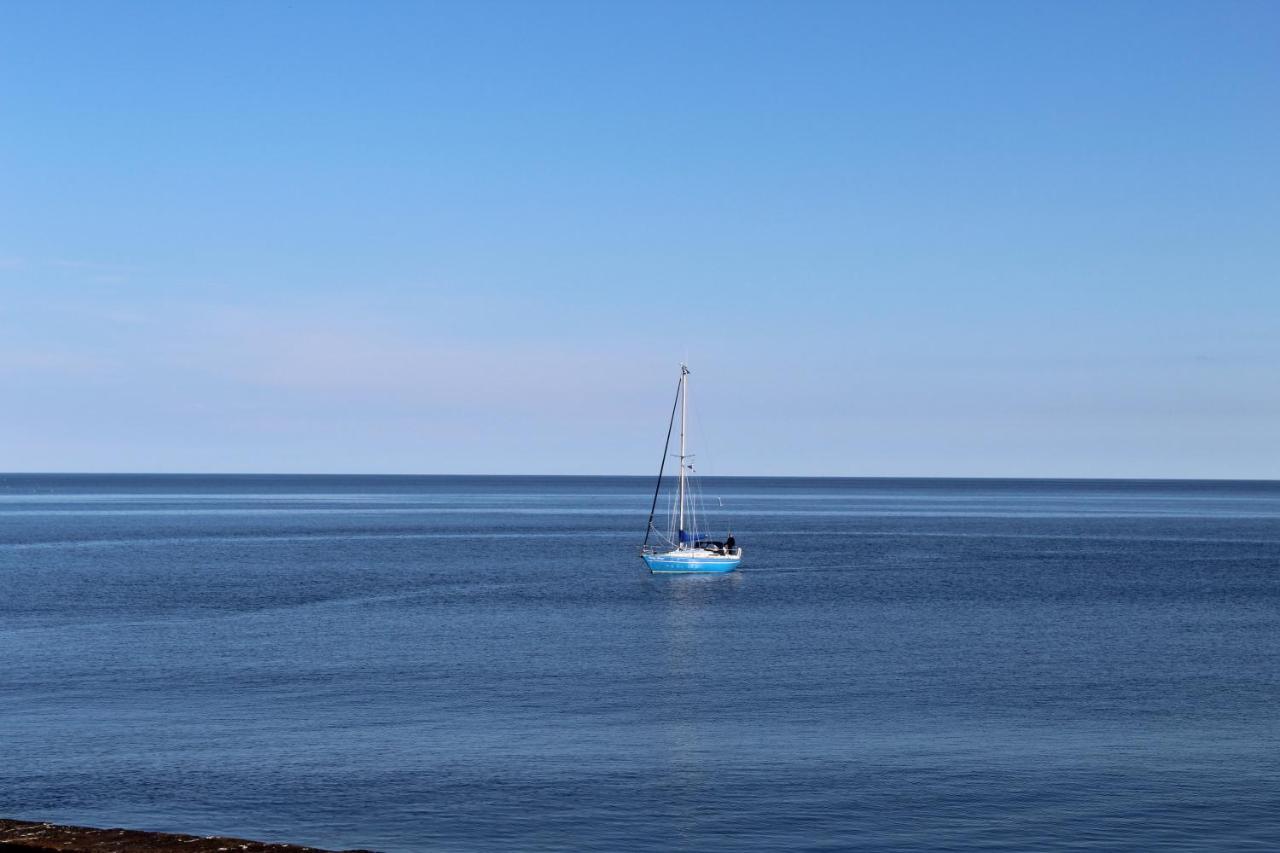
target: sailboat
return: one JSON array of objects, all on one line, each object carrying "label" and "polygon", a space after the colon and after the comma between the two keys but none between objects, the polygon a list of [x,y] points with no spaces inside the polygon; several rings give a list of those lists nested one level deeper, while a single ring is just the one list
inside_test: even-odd
[{"label": "sailboat", "polygon": [[[725,573],[734,571],[741,561],[742,549],[738,546],[731,532],[725,541],[710,540],[698,529],[705,517],[698,502],[691,493],[692,456],[686,453],[686,427],[688,408],[688,366],[682,363],[676,397],[673,404],[644,542],[641,547],[641,557],[652,573]],[[655,527],[654,520],[666,462],[669,455],[671,439],[677,408],[680,414],[678,487],[676,499],[672,507],[670,524],[665,532]]]}]

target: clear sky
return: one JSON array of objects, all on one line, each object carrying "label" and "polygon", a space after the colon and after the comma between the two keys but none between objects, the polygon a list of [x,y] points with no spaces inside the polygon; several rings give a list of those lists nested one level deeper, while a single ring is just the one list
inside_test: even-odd
[{"label": "clear sky", "polygon": [[655,467],[680,359],[691,360],[695,443],[710,474],[1280,477],[1280,2],[509,2],[6,2],[0,11],[0,471],[648,473]]}]

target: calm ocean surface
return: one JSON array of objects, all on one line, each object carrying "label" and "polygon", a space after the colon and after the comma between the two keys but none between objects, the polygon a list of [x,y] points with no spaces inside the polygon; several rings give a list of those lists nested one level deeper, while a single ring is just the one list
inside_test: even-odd
[{"label": "calm ocean surface", "polygon": [[1280,847],[1280,483],[731,479],[706,482],[746,552],[740,574],[651,578],[635,553],[649,505],[647,478],[0,476],[0,817],[204,833],[380,850],[1022,850],[1268,850]]}]

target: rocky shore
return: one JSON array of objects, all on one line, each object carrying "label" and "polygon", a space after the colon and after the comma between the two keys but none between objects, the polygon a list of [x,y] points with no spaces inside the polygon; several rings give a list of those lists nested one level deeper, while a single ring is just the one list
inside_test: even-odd
[{"label": "rocky shore", "polygon": [[[317,848],[260,842],[217,836],[206,837],[119,829],[104,829],[12,820],[0,820],[0,853],[50,853],[55,850],[64,853],[180,853],[277,853],[336,853]],[[370,851],[343,851],[343,853],[370,853]]]}]

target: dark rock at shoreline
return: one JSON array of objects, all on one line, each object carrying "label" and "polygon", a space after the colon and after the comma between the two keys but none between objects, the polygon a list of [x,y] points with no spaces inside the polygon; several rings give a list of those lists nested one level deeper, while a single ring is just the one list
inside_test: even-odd
[{"label": "dark rock at shoreline", "polygon": [[[207,837],[117,829],[102,829],[13,820],[0,820],[0,853],[50,853],[55,850],[69,853],[188,853],[334,853],[316,848],[285,844],[265,843],[225,837]],[[371,853],[367,851],[344,851],[344,853]]]}]

